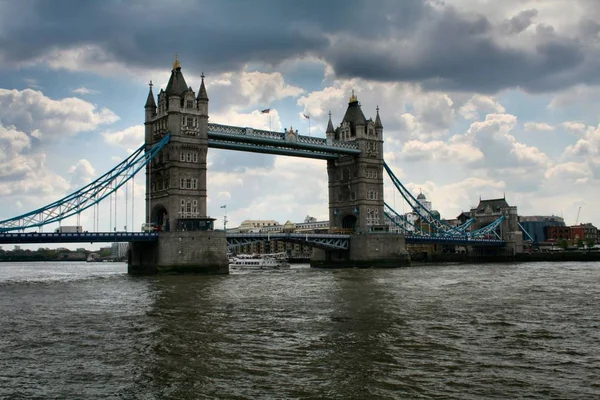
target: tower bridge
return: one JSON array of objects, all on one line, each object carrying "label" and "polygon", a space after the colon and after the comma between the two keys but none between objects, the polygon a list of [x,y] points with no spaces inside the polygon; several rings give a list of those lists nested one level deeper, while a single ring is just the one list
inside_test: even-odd
[{"label": "tower bridge", "polygon": [[[395,176],[383,159],[384,130],[377,106],[375,119],[365,117],[357,97],[352,93],[345,113],[339,125],[335,128],[330,114],[324,138],[299,135],[293,128],[279,132],[209,123],[209,99],[203,76],[197,93],[186,83],[180,63],[176,59],[166,88],[155,96],[151,84],[145,105],[145,130],[143,146],[126,160],[94,182],[58,201],[29,213],[0,222],[0,240],[15,241],[18,237],[8,236],[10,231],[42,226],[79,213],[106,198],[140,170],[145,168],[145,221],[163,228],[158,234],[120,237],[130,242],[129,273],[136,274],[180,272],[228,273],[227,247],[237,242],[258,239],[242,235],[230,235],[214,229],[214,219],[207,214],[207,156],[209,148],[255,152],[326,160],[328,183],[329,234],[320,235],[299,235],[285,234],[277,240],[300,241],[314,246],[311,265],[327,267],[344,266],[372,266],[395,267],[405,265],[409,260],[405,242],[467,243],[512,252],[518,247],[519,235],[512,231],[497,235],[497,226],[515,227],[516,212],[504,215],[475,230],[467,230],[473,221],[458,227],[450,226],[421,205]],[[384,201],[384,171],[418,216],[420,225],[426,224],[430,230],[426,233],[416,227],[410,235],[389,232],[388,220],[405,227],[412,222],[403,220]],[[43,239],[51,242],[72,239],[59,235]],[[31,240],[42,240],[41,236],[23,233]],[[495,238],[480,239],[493,233]],[[88,233],[98,238],[100,233]],[[345,234],[335,236],[342,230]]]}]

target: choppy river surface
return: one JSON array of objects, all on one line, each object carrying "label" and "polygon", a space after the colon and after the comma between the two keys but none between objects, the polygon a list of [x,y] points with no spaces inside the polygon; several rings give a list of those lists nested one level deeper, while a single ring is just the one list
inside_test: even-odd
[{"label": "choppy river surface", "polygon": [[235,272],[227,276],[193,276],[129,277],[123,263],[0,263],[0,398],[15,399],[509,399],[600,399],[600,263],[549,263],[421,266],[394,270],[378,269],[318,270],[300,264],[287,271]]}]

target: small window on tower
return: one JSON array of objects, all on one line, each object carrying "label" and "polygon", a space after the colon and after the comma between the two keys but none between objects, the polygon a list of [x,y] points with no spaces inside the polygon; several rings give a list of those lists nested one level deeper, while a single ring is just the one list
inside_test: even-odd
[{"label": "small window on tower", "polygon": [[185,118],[187,119],[187,124],[185,124],[189,127],[192,127],[192,118],[190,117]]},{"label": "small window on tower", "polygon": [[194,107],[193,100],[188,100],[187,103],[187,108],[191,108],[190,109]]}]

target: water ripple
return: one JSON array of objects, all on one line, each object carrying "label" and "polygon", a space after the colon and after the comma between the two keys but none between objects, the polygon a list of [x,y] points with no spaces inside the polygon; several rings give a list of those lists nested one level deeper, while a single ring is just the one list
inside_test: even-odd
[{"label": "water ripple", "polygon": [[134,278],[127,276],[123,264],[34,263],[0,265],[0,398],[62,399],[66,398],[177,399],[482,399],[592,399],[600,397],[600,310],[599,263],[552,263],[430,266],[393,270],[316,270],[297,265],[289,271],[235,272],[228,276],[201,276]]}]

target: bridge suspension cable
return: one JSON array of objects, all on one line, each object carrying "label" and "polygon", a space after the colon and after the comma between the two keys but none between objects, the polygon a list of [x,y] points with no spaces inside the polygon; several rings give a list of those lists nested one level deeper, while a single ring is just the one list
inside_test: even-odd
[{"label": "bridge suspension cable", "polygon": [[[421,221],[434,228],[435,232],[425,232],[414,224],[410,222],[407,218],[397,213],[394,209],[384,202],[384,215],[407,233],[413,233],[418,235],[429,236],[463,237],[478,238],[488,235],[493,234],[500,238],[496,231],[498,227],[506,217],[502,216],[482,228],[472,231],[468,230],[477,219],[471,218],[459,226],[452,226],[438,218],[417,199],[407,189],[394,174],[389,166],[384,162],[384,167],[393,184],[414,212],[420,217]],[[398,223],[398,218],[402,221]]]},{"label": "bridge suspension cable", "polygon": [[145,145],[141,146],[123,161],[115,167],[94,181],[80,189],[46,206],[19,216],[0,221],[0,232],[4,232],[44,226],[51,223],[60,221],[81,212],[98,203],[115,192],[135,175],[139,170],[147,165],[163,148],[170,141],[170,134],[166,134],[164,138],[147,151],[145,151]]},{"label": "bridge suspension cable", "polygon": [[389,166],[384,161],[383,165],[394,185],[398,190],[404,199],[416,214],[420,217],[422,221],[426,223],[434,229],[438,234],[453,235],[464,235],[464,232],[457,229],[457,227],[452,226],[439,219],[410,193],[407,189],[394,174]]}]

